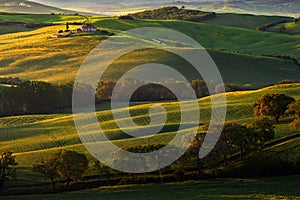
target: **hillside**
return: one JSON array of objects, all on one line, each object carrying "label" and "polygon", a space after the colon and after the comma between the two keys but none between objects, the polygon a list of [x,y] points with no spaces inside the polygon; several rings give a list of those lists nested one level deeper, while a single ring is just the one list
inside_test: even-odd
[{"label": "hillside", "polygon": [[70,9],[63,9],[59,7],[53,7],[51,4],[49,5],[42,4],[37,2],[25,0],[1,0],[0,3],[0,12],[11,13],[19,13],[38,14],[49,14],[53,13],[70,14],[82,14],[91,15],[92,12],[88,11],[86,12],[75,9],[74,10]]},{"label": "hillside", "polygon": [[1,0],[0,3],[0,12],[5,12],[24,13],[40,13],[38,14],[45,13],[49,14],[52,13],[75,13],[74,11],[70,11],[54,7],[50,6],[48,6],[38,3],[25,0]]},{"label": "hillside", "polygon": [[226,1],[214,0],[207,1],[203,0],[187,0],[181,1],[159,0],[151,0],[153,1],[146,0],[136,1],[124,0],[120,0],[116,1],[108,0],[103,3],[96,0],[89,0],[82,2],[83,1],[66,0],[68,1],[50,0],[33,0],[36,2],[51,5],[62,8],[74,8],[75,10],[82,9],[87,10],[91,12],[121,13],[128,13],[128,9],[144,10],[151,9],[159,8],[165,6],[185,6],[186,8],[198,10],[220,12],[251,13],[256,13],[274,15],[275,13],[278,15],[282,14],[291,15],[299,15],[299,1],[297,0],[230,0]]},{"label": "hillside", "polygon": [[[31,173],[29,170],[33,163],[37,162],[43,157],[57,151],[62,148],[74,150],[86,153],[92,159],[88,152],[81,144],[75,129],[72,114],[55,114],[53,115],[34,115],[0,118],[0,144],[3,148],[12,150],[16,153],[20,177],[16,183],[21,185],[26,179],[26,184],[30,184],[35,183],[35,179],[29,181],[26,177]],[[168,112],[168,117],[167,122],[161,133],[152,137],[144,138],[130,138],[116,127],[116,125],[109,110],[96,112],[100,122],[108,138],[114,142],[118,146],[127,148],[143,144],[163,144],[168,142],[174,135],[180,121],[180,112],[177,103],[163,103],[164,106]],[[255,91],[235,92],[227,94],[227,121],[249,124],[254,119],[253,114],[253,104],[262,94],[280,92],[298,99],[300,98],[300,84],[282,85],[270,87]],[[276,143],[274,146],[268,147],[267,151],[272,152],[276,152],[280,155],[285,153],[287,149],[292,150],[298,155],[299,153],[299,138]],[[137,123],[146,124],[149,122],[148,113],[149,104],[130,107],[130,111],[133,115]],[[288,122],[292,119],[286,118],[283,122],[276,126],[276,132],[275,139],[285,138],[295,133],[289,129]],[[209,122],[210,114],[209,98],[204,98],[199,101],[201,108],[201,119],[200,124],[205,124]],[[189,101],[184,104],[188,105]],[[107,108],[105,104],[103,108]]]},{"label": "hillside", "polygon": [[[89,17],[90,22],[99,28],[115,33],[137,27],[141,27],[152,26],[169,28],[177,30],[190,36],[206,47],[218,66],[223,75],[225,82],[230,83],[244,84],[249,83],[256,87],[261,87],[278,82],[285,79],[299,80],[299,67],[291,60],[262,56],[263,55],[288,55],[299,60],[299,36],[293,36],[281,34],[261,32],[253,30],[215,25],[173,20],[169,21],[151,20],[119,20],[115,18],[93,17]],[[53,23],[58,25],[31,30],[10,34],[4,34],[0,35],[1,46],[0,65],[0,72],[1,76],[9,76],[18,77],[31,80],[41,80],[51,82],[57,82],[74,80],[77,70],[87,54],[107,36],[96,35],[98,34],[77,35],[67,38],[49,38],[52,34],[56,33],[60,30],[64,30],[66,22],[82,22],[87,19],[81,16],[39,15],[8,15],[4,14],[0,16],[0,21],[20,21],[22,18],[24,22],[39,23]],[[186,71],[188,80],[199,78],[187,68],[181,70],[179,66],[186,65],[183,61],[177,58],[170,57],[168,53],[162,53],[158,56],[142,50],[138,55],[128,55],[135,57],[135,60],[125,57],[115,62],[113,66],[109,69],[106,75],[106,79],[114,79],[127,69],[123,65],[123,60],[129,61],[129,64],[156,60],[171,65],[180,70]],[[72,26],[72,30],[79,26]]]}]

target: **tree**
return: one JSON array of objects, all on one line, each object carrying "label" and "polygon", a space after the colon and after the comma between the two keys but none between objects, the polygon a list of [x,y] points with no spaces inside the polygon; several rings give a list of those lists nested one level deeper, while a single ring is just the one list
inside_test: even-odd
[{"label": "tree", "polygon": [[15,156],[13,156],[11,151],[2,151],[0,157],[0,191],[2,191],[3,190],[5,181],[11,179],[11,178],[15,178],[16,172],[14,167],[18,164],[17,163],[15,160]]},{"label": "tree", "polygon": [[289,96],[282,94],[274,93],[276,94],[266,94],[261,96],[254,105],[254,115],[257,116],[269,116],[274,118],[276,123],[278,124],[279,122],[279,118],[284,115],[287,109],[289,104],[295,101],[295,99]]},{"label": "tree", "polygon": [[296,130],[300,130],[300,100],[297,101],[289,105],[287,111],[285,111],[289,114],[295,114],[296,118],[290,125],[292,129]]},{"label": "tree", "polygon": [[116,83],[115,81],[107,80],[109,81],[101,82],[100,82],[97,88],[96,95],[98,99],[102,101],[106,101],[111,99],[112,93],[115,87]]},{"label": "tree", "polygon": [[294,102],[289,105],[288,106],[286,113],[291,114],[295,114],[298,120],[299,118],[300,120],[300,98],[298,101]]},{"label": "tree", "polygon": [[299,20],[299,18],[294,18],[294,23],[297,24],[298,24]]},{"label": "tree", "polygon": [[[197,132],[195,135],[185,135],[183,138],[183,142],[184,146],[189,147],[188,151],[186,152],[184,158],[185,156],[184,162],[192,162],[195,161],[195,165],[194,165],[196,169],[197,175],[200,175],[203,169],[203,163],[199,157],[199,151],[203,142],[203,138],[204,138],[203,134]],[[191,138],[189,137],[194,137],[192,141],[192,143],[190,143]],[[185,164],[187,163],[183,163]],[[188,145],[190,146],[187,146]]]},{"label": "tree", "polygon": [[59,175],[58,174],[58,169],[60,153],[55,153],[47,159],[46,160],[42,160],[40,163],[36,164],[33,165],[33,171],[36,172],[43,174],[43,175],[51,180],[53,191],[55,191],[56,187],[56,179]]},{"label": "tree", "polygon": [[223,129],[222,133],[221,138],[227,145],[228,150],[234,150],[238,148],[240,152],[240,157],[241,161],[243,159],[245,154],[250,148],[251,142],[253,142],[252,138],[253,136],[253,132],[244,125],[236,124],[237,123],[226,122]]},{"label": "tree", "polygon": [[86,156],[83,154],[73,151],[65,150],[63,150],[59,152],[58,164],[57,171],[60,176],[66,180],[67,186],[69,188],[70,183],[74,180],[81,178],[81,177],[87,168],[89,162]]},{"label": "tree", "polygon": [[255,146],[258,146],[260,152],[264,146],[265,142],[270,140],[274,139],[275,135],[274,127],[273,122],[272,120],[266,117],[264,117],[262,118],[256,119],[250,126],[254,131],[254,135],[255,133],[253,140],[254,138],[253,144],[255,144]]}]

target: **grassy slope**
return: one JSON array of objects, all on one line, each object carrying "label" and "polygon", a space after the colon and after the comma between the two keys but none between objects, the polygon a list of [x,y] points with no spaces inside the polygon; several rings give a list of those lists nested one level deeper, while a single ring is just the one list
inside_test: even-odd
[{"label": "grassy slope", "polygon": [[[31,1],[19,0],[1,0],[0,5],[0,12],[6,12],[11,13],[9,12],[28,13],[44,13],[48,14],[53,13],[76,13],[75,11],[71,11],[58,8],[50,6],[45,5]],[[30,7],[25,7],[19,6],[19,3],[25,3],[30,5]]]},{"label": "grassy slope", "polygon": [[190,181],[181,183],[163,184],[154,184],[126,186],[106,187],[99,188],[60,194],[34,195],[4,197],[8,200],[13,199],[15,200],[20,199],[24,200],[47,199],[76,199],[80,200],[91,199],[107,200],[124,199],[136,200],[141,198],[146,200],[159,199],[169,200],[178,199],[186,200],[197,199],[246,199],[298,199],[300,194],[297,186],[300,184],[300,176],[288,176],[286,177],[263,178],[257,179],[216,179],[201,181]]},{"label": "grassy slope", "polygon": [[283,20],[285,20],[292,21],[293,19],[289,17],[271,16],[256,15],[246,14],[225,13],[224,13],[222,14],[217,14],[217,17],[209,20],[204,21],[204,23],[212,24],[217,25],[233,27],[251,29],[255,30],[257,28],[256,27],[269,23],[279,22]]},{"label": "grassy slope", "polygon": [[81,22],[85,20],[86,18],[82,16],[72,15],[61,15],[41,14],[29,14],[9,13],[0,13],[0,22],[15,22],[34,23],[64,23],[68,21],[71,22]]},{"label": "grassy slope", "polygon": [[[233,82],[241,84],[248,83],[261,87],[285,79],[299,79],[299,67],[290,61],[251,55],[246,55],[235,53],[229,53],[235,51],[246,52],[258,55],[265,54],[288,54],[294,57],[299,57],[299,36],[292,36],[280,34],[269,33],[265,33],[244,29],[178,21],[129,21],[119,20],[112,18],[93,17],[89,20],[97,26],[117,33],[123,30],[139,27],[152,26],[171,28],[185,33],[195,39],[205,47],[212,49],[219,49],[224,48],[227,52],[222,52],[211,50],[209,52],[217,64],[224,77],[225,82]],[[75,77],[77,70],[87,54],[105,37],[89,35],[58,39],[49,39],[50,35],[55,33],[59,30],[64,30],[65,25],[57,25],[59,26],[46,27],[36,30],[18,33],[1,35],[0,41],[4,41],[0,46],[1,53],[0,58],[0,74],[3,76],[14,76],[26,79],[36,79],[53,82],[57,82],[71,80]],[[126,70],[124,63],[133,64],[159,57],[161,62],[172,65],[183,66],[183,63],[165,54],[155,55],[149,56],[148,52],[140,52],[138,55],[132,54],[135,59],[130,59],[130,57],[123,57],[123,60],[116,61],[107,72],[107,77],[114,78],[117,76],[116,71],[120,74]],[[63,23],[67,21],[80,21],[85,20],[80,16],[60,16],[42,15],[39,22],[44,21]],[[188,75],[187,78],[194,79],[200,77],[185,69]],[[27,21],[32,21],[36,15],[24,15]],[[71,29],[77,28],[72,26]],[[260,66],[259,70],[256,65]]]},{"label": "grassy slope", "polygon": [[[41,157],[56,151],[61,147],[73,149],[87,153],[83,146],[81,145],[73,123],[72,115],[68,114],[61,114],[59,115],[36,115],[30,116],[8,117],[0,119],[0,144],[2,148],[11,150],[17,153],[17,159],[21,167],[24,166],[31,166],[33,162],[37,162]],[[168,125],[165,129],[166,132],[149,138],[126,139],[127,136],[118,129],[112,118],[110,111],[100,111],[97,113],[101,122],[101,126],[105,130],[108,137],[118,145],[123,147],[134,146],[138,144],[149,143],[167,143],[173,136],[177,126],[180,120],[180,115],[178,106],[174,103],[166,103],[165,106],[169,113]],[[227,120],[232,121],[236,121],[240,123],[248,123],[253,119],[253,104],[262,94],[267,93],[281,92],[296,98],[300,98],[300,85],[281,86],[273,87],[251,92],[237,92],[228,94],[228,105]],[[133,117],[140,123],[147,123],[149,120],[147,113],[149,105],[132,106],[129,111],[140,117]],[[210,115],[209,98],[204,98],[200,100],[201,110],[201,123],[205,124],[209,122]],[[276,125],[276,139],[293,133],[289,129],[287,124]]]},{"label": "grassy slope", "polygon": [[284,33],[290,34],[294,34],[299,35],[300,33],[300,23],[289,22],[287,23],[282,23],[275,26],[271,27],[268,29],[267,29],[268,31],[279,32],[277,29],[278,27],[283,26],[285,28]]}]

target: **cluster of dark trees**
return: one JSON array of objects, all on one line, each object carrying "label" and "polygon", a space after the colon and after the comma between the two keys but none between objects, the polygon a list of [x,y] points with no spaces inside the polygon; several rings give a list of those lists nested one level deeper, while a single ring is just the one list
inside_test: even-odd
[{"label": "cluster of dark trees", "polygon": [[6,88],[0,91],[0,116],[20,115],[25,114],[50,113],[59,110],[70,108],[71,104],[73,84],[69,83],[58,85],[53,85],[49,83],[38,81],[25,81],[18,84],[11,86],[13,87]]},{"label": "cluster of dark trees", "polygon": [[[131,101],[149,101],[172,100],[176,100],[176,97],[174,93],[166,87],[159,84],[151,83],[153,84],[148,84],[144,81],[130,78],[124,78],[123,82],[117,93],[116,98],[122,99],[123,93],[124,91],[126,94],[127,90],[122,88],[122,86],[128,88],[132,87],[137,84],[143,85],[134,92],[131,98]],[[211,95],[216,93],[220,93],[224,87],[226,92],[240,91],[249,90],[254,90],[253,86],[249,84],[242,85],[234,84],[230,84],[218,85],[212,81],[208,83],[202,80],[193,80],[188,85],[181,81],[173,80],[166,80],[163,84],[167,86],[171,86],[175,87],[180,90],[182,96],[187,99],[191,98],[187,92],[187,87],[192,87],[196,94],[197,98],[199,98]],[[107,80],[109,81],[103,81],[99,83],[96,93],[97,98],[102,101],[110,100],[113,91],[117,81]],[[208,87],[213,89],[212,94],[209,93]]]},{"label": "cluster of dark trees", "polygon": [[211,19],[216,17],[216,13],[212,12],[205,12],[194,10],[189,10],[182,8],[177,8],[176,6],[173,6],[169,7],[165,7],[157,9],[145,11],[127,15],[125,16],[121,16],[120,19],[128,19],[126,20],[135,19],[145,19],[166,20],[171,20],[169,19],[178,20],[183,20],[197,22],[202,22],[200,21]]},{"label": "cluster of dark trees", "polygon": [[0,77],[0,84],[16,85],[18,85],[22,83],[23,82],[22,80],[18,78],[6,77]]}]

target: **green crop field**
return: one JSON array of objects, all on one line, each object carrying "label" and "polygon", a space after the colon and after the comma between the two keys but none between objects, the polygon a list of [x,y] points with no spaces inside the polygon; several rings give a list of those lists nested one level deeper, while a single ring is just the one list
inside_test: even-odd
[{"label": "green crop field", "polygon": [[[241,28],[229,27],[208,24],[178,21],[130,20],[119,20],[115,18],[101,17],[89,17],[89,21],[99,28],[116,33],[134,28],[150,26],[171,28],[177,30],[190,36],[206,48],[216,63],[220,70],[226,83],[230,83],[245,84],[249,83],[256,87],[261,87],[278,82],[283,79],[299,80],[299,73],[300,67],[290,60],[266,57],[260,55],[287,55],[299,59],[299,36],[255,31]],[[65,29],[65,22],[82,21],[87,20],[81,16],[73,16],[41,15],[40,18],[35,15],[20,15],[27,22],[37,23],[46,22],[61,23],[56,26],[45,27],[34,30],[22,32],[0,35],[0,48],[1,52],[0,59],[0,72],[1,76],[9,76],[18,77],[31,80],[41,80],[49,82],[60,82],[73,80],[80,65],[89,52],[106,37],[96,34],[77,35],[67,38],[50,38],[51,35]],[[106,73],[106,79],[114,79],[128,69],[126,67],[133,64],[135,65],[141,62],[145,63],[149,60],[168,64],[186,73],[189,80],[194,79],[198,79],[199,75],[191,72],[188,67],[181,67],[187,64],[178,58],[175,58],[166,53],[150,53],[147,51],[139,51],[125,56],[113,63]],[[14,15],[0,15],[3,21],[18,21],[18,14],[15,20]],[[70,29],[75,29],[79,26],[71,26]],[[104,52],[103,56],[108,52]]]},{"label": "green crop field", "polygon": [[185,200],[200,199],[215,200],[220,199],[224,200],[239,199],[299,199],[300,194],[297,185],[300,184],[300,176],[288,176],[286,177],[263,178],[257,179],[216,179],[200,181],[189,181],[181,183],[163,184],[154,184],[110,187],[103,187],[95,189],[86,190],[60,194],[33,195],[23,196],[17,196],[5,197],[6,200],[33,200],[37,199],[40,200],[47,199],[51,200],[62,199],[74,199],[83,200],[96,199],[103,200],[128,199],[133,200],[142,198],[146,200],[159,199],[167,200],[180,199]]},{"label": "green crop field", "polygon": [[[30,167],[41,159],[57,151],[62,148],[79,151],[88,155],[91,160],[92,158],[81,143],[75,128],[72,115],[70,114],[55,114],[53,115],[33,115],[14,117],[8,117],[0,118],[0,146],[5,149],[10,149],[15,153],[20,169],[20,176],[15,184],[30,184],[36,181],[40,182],[38,177],[37,180],[25,181],[29,177],[25,175],[30,173]],[[132,147],[144,144],[167,144],[173,137],[180,121],[180,110],[177,103],[163,103],[163,105],[168,112],[168,118],[166,124],[161,133],[151,137],[143,138],[130,138],[119,129],[114,121],[110,110],[102,111],[97,112],[100,124],[107,137],[117,145],[124,148]],[[262,94],[280,92],[298,99],[300,98],[300,84],[294,84],[292,85],[279,85],[255,91],[235,92],[227,94],[227,120],[236,122],[249,124],[253,119],[253,104]],[[148,109],[153,104],[144,104],[130,107],[130,113],[137,124],[145,124],[149,123]],[[209,123],[210,117],[210,99],[206,97],[199,100],[201,116],[200,124],[205,124]],[[276,135],[274,139],[283,138],[296,132],[291,131],[287,122],[276,125]],[[298,148],[300,140],[295,139],[280,145],[279,144],[273,149],[281,153],[286,148]],[[288,122],[292,119],[288,118],[286,119]],[[122,109],[117,112],[124,112]],[[118,120],[128,120],[123,118]],[[188,105],[189,101],[184,103]]]}]

